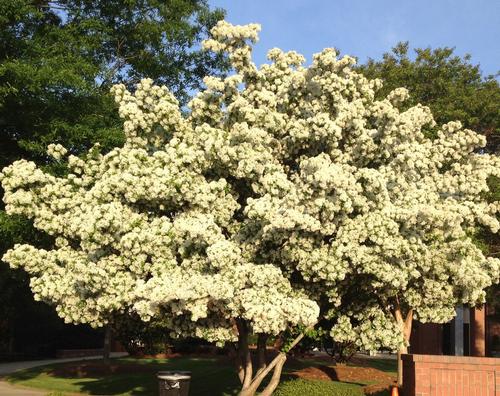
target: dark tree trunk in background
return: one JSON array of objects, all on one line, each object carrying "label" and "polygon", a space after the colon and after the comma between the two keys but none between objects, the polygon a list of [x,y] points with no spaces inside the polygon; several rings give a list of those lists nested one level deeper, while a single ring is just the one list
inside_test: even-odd
[{"label": "dark tree trunk in background", "polygon": [[111,350],[112,330],[111,325],[107,324],[105,328],[104,339],[103,354],[103,358],[105,362],[109,362]]}]

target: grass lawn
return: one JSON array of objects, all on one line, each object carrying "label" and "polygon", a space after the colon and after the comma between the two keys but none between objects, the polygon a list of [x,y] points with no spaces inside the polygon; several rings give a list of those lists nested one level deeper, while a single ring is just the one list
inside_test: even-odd
[{"label": "grass lawn", "polygon": [[[232,365],[223,359],[215,358],[180,357],[169,359],[135,359],[131,358],[113,359],[108,373],[102,371],[100,360],[50,365],[16,372],[6,378],[9,383],[52,391],[54,396],[60,396],[78,393],[97,395],[138,395],[149,396],[157,394],[158,383],[155,376],[156,372],[162,370],[184,370],[192,372],[190,396],[221,396],[238,395],[239,383]],[[319,370],[326,363],[313,360],[296,360],[285,368],[280,386],[276,392],[276,396],[363,396],[363,386],[373,384],[370,380],[343,382],[334,376],[318,379],[297,377],[296,372],[303,369]],[[378,369],[394,370],[394,362],[388,362],[376,359],[366,359],[367,364]],[[381,396],[389,393],[376,393]]]}]

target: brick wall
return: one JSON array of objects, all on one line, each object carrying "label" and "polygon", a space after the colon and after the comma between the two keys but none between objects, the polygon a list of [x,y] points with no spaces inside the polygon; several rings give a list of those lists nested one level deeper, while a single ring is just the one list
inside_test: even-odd
[{"label": "brick wall", "polygon": [[492,358],[426,355],[403,355],[403,396],[491,396],[500,395],[500,358]]}]

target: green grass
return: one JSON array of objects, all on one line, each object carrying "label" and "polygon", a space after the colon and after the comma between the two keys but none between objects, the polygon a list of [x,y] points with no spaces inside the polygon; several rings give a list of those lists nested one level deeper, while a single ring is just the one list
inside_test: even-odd
[{"label": "green grass", "polygon": [[56,392],[52,392],[49,394],[45,396],[67,396],[67,393],[57,391]]},{"label": "green grass", "polygon": [[[62,396],[66,394],[82,393],[93,395],[112,395],[149,396],[157,394],[158,383],[155,375],[158,370],[180,370],[193,372],[190,390],[190,396],[228,396],[237,395],[239,390],[239,383],[232,365],[215,358],[200,358],[184,357],[170,359],[138,359],[126,358],[113,360],[113,364],[123,365],[136,364],[147,366],[147,372],[140,371],[129,373],[117,373],[110,375],[96,375],[84,378],[56,375],[53,371],[64,364],[39,367],[21,371],[12,374],[6,378],[10,383],[25,386],[52,391],[52,396]],[[276,393],[277,396],[319,396],[330,395],[334,396],[363,395],[362,388],[359,384],[352,384],[329,381],[298,379],[289,374],[292,370],[285,368],[281,383]],[[315,365],[305,361],[299,365],[309,366]]]},{"label": "green grass", "polygon": [[330,381],[296,379],[292,380],[284,381],[280,386],[275,393],[275,396],[327,396],[325,395],[334,396],[363,396],[364,394],[361,387],[357,385],[343,383]]}]

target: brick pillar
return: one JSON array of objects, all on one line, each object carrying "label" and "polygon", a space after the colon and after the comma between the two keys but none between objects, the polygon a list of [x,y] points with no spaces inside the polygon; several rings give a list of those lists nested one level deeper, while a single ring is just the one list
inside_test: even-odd
[{"label": "brick pillar", "polygon": [[480,308],[475,308],[471,310],[471,351],[472,356],[486,356],[486,336],[485,331],[486,327],[485,318],[485,308],[484,306]]}]

